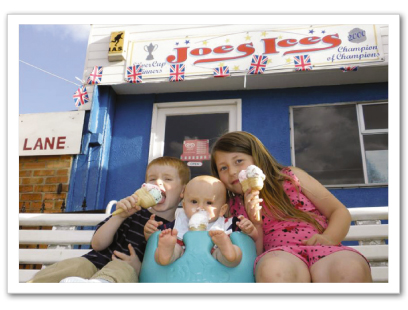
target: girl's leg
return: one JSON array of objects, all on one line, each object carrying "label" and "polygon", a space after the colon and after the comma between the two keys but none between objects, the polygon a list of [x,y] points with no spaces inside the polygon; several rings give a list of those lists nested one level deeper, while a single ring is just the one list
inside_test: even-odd
[{"label": "girl's leg", "polygon": [[312,282],[322,282],[349,283],[354,282],[358,283],[367,282],[372,282],[371,271],[365,259],[360,255],[351,251],[344,250],[329,255],[321,259],[312,265],[310,269],[310,273],[312,278]]},{"label": "girl's leg", "polygon": [[301,259],[290,253],[282,251],[273,251],[264,255],[257,264],[255,270],[255,274],[256,282],[261,283],[290,283],[311,282],[311,279],[308,267]]}]

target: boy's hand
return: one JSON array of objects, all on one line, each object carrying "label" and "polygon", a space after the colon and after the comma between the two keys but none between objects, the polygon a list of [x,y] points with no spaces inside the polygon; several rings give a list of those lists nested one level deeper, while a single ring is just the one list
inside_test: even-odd
[{"label": "boy's hand", "polygon": [[123,209],[124,213],[123,211],[117,215],[125,219],[126,218],[141,210],[141,207],[137,204],[138,200],[138,196],[136,194],[132,194],[132,195],[122,199],[116,204],[116,209]]},{"label": "boy's hand", "polygon": [[146,241],[149,239],[152,234],[158,230],[158,226],[162,225],[164,223],[161,221],[157,222],[156,220],[155,222],[155,214],[152,214],[150,218],[144,227],[144,233]]},{"label": "boy's hand", "polygon": [[132,268],[133,267],[137,274],[138,275],[139,275],[141,266],[141,263],[137,255],[136,254],[134,249],[131,244],[128,244],[128,247],[130,252],[130,256],[123,253],[122,252],[114,251],[114,253],[112,256],[112,260],[116,260],[120,259],[125,262],[129,264]]}]

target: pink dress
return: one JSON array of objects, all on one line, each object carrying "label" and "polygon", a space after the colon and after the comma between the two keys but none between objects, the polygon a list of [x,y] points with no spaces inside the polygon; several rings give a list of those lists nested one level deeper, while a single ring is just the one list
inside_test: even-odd
[{"label": "pink dress", "polygon": [[[308,239],[315,234],[319,233],[317,229],[311,224],[300,220],[290,221],[281,221],[262,215],[263,221],[264,241],[264,248],[265,252],[258,256],[255,261],[254,268],[262,256],[271,251],[283,251],[291,253],[303,261],[309,268],[320,259],[335,252],[346,250],[355,252],[361,255],[363,255],[352,248],[341,245],[329,246],[309,246],[303,245],[301,241]],[[302,192],[298,179],[289,168],[284,168],[282,172],[292,177],[299,189],[299,193],[291,182],[286,180],[283,185],[285,191],[295,208],[313,213],[318,215],[317,220],[325,230],[327,227],[327,220],[325,216],[321,214],[315,206]],[[243,215],[248,218],[241,196],[237,195],[230,201],[230,210],[233,216]]]}]

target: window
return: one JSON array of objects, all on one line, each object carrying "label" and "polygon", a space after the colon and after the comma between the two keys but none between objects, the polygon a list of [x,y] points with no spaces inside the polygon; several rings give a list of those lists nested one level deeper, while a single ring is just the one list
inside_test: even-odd
[{"label": "window", "polygon": [[292,147],[292,164],[305,170],[323,184],[329,186],[383,185],[388,183],[388,103],[378,102],[374,103],[343,104],[310,106],[297,106],[291,107]]},{"label": "window", "polygon": [[209,152],[216,139],[226,132],[241,130],[241,100],[237,99],[229,100],[204,101],[194,102],[162,103],[155,104],[153,110],[149,161],[160,156],[171,156],[180,158],[188,163],[190,168],[192,177],[205,174],[210,175],[210,156]]}]

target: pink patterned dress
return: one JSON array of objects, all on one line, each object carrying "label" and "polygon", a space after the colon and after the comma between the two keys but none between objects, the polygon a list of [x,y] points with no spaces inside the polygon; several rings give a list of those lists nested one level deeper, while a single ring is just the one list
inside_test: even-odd
[{"label": "pink patterned dress", "polygon": [[[255,261],[254,268],[262,256],[271,251],[283,251],[291,253],[303,261],[309,268],[320,259],[335,252],[346,250],[355,252],[361,255],[363,255],[354,249],[343,245],[327,246],[323,245],[319,246],[309,246],[303,245],[301,241],[308,239],[315,234],[319,233],[317,229],[311,224],[300,220],[288,221],[281,221],[262,215],[263,221],[264,241],[264,248],[265,252],[258,256]],[[285,191],[295,208],[313,213],[317,215],[317,220],[325,230],[327,227],[327,220],[325,216],[321,214],[315,206],[302,192],[298,179],[289,168],[284,168],[282,172],[293,178],[299,190],[289,181],[285,180],[283,186]],[[248,218],[241,196],[237,195],[230,200],[230,209],[232,216],[236,216],[243,215]]]}]

